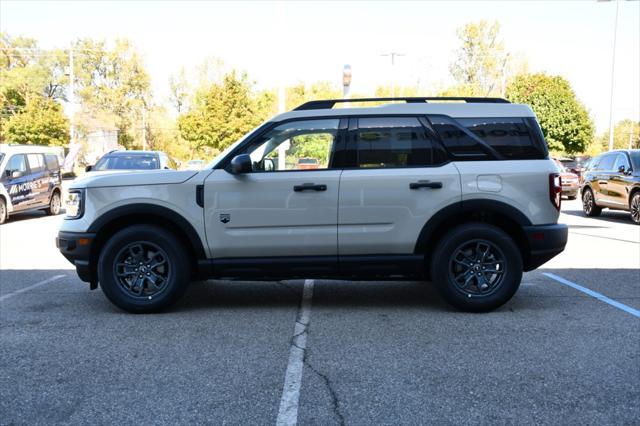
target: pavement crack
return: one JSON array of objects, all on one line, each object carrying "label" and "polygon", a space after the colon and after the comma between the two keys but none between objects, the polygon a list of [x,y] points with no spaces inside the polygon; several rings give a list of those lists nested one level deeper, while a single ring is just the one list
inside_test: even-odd
[{"label": "pavement crack", "polygon": [[304,350],[303,361],[304,365],[306,366],[323,381],[331,399],[332,405],[332,410],[335,417],[337,418],[339,425],[344,426],[346,425],[346,421],[343,415],[340,410],[340,402],[336,391],[331,381],[328,376],[322,373],[315,368],[310,362],[308,358],[309,350]]}]

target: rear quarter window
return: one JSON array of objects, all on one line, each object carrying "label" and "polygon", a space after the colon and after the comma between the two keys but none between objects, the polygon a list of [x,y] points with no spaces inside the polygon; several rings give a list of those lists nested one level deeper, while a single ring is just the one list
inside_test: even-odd
[{"label": "rear quarter window", "polygon": [[55,171],[59,169],[59,165],[57,157],[54,155],[46,154],[45,157],[45,163],[48,170]]}]

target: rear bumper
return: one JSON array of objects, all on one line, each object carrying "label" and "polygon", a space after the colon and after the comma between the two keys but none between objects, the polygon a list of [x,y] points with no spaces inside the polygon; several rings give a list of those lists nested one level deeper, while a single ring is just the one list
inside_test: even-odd
[{"label": "rear bumper", "polygon": [[90,262],[91,256],[91,250],[96,234],[90,233],[84,233],[66,232],[60,231],[56,239],[56,244],[62,255],[76,267],[77,274],[82,281],[93,283],[97,282],[92,266]]},{"label": "rear bumper", "polygon": [[545,225],[527,226],[523,228],[528,241],[529,251],[526,255],[524,261],[524,271],[530,271],[540,266],[562,252],[566,245],[568,237],[568,227],[564,224],[555,224],[551,225]]}]

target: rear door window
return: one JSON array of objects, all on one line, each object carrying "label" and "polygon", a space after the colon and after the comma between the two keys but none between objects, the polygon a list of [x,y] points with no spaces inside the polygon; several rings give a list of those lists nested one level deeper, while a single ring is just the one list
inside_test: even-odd
[{"label": "rear door window", "polygon": [[616,158],[616,154],[607,154],[602,157],[597,167],[597,170],[604,171],[613,171],[614,161],[615,163]]},{"label": "rear door window", "polygon": [[358,118],[358,128],[355,139],[357,168],[384,168],[429,166],[445,162],[445,155],[439,147],[438,143],[419,121],[417,117],[374,117],[376,118]]},{"label": "rear door window", "polygon": [[45,163],[48,170],[52,171],[56,171],[59,169],[59,165],[58,160],[56,156],[51,154],[45,154]]},{"label": "rear door window", "polygon": [[29,163],[29,167],[32,174],[39,173],[43,171],[44,171],[45,165],[44,167],[44,162],[43,155],[41,154],[27,154],[28,161]]}]

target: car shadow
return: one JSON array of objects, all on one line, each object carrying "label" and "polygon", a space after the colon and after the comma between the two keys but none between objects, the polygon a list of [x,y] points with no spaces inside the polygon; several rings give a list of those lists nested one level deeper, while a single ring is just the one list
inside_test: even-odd
[{"label": "car shadow", "polygon": [[624,211],[616,211],[612,210],[604,209],[600,216],[593,217],[589,217],[585,215],[582,211],[578,210],[572,210],[562,211],[563,214],[586,218],[592,220],[608,222],[621,223],[633,224],[630,217],[629,213]]},{"label": "car shadow", "polygon": [[[31,211],[12,213],[9,218],[4,224],[8,224],[25,221],[46,217],[50,216],[43,210],[31,210]],[[64,209],[61,209],[60,213],[56,216],[64,215],[66,213]]]}]

